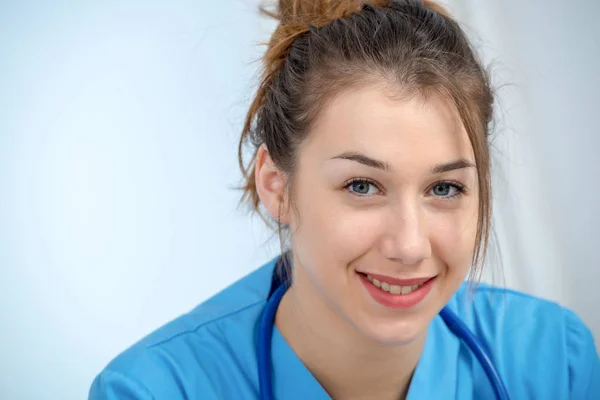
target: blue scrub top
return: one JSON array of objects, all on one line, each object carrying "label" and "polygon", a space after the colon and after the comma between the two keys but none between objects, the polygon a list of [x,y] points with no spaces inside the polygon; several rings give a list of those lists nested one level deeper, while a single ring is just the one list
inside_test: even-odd
[{"label": "blue scrub top", "polygon": [[[166,400],[189,399],[259,399],[256,342],[259,320],[271,287],[271,276],[276,263],[274,259],[197,307],[155,331],[116,357],[93,381],[89,395],[89,400],[122,399]],[[451,308],[488,347],[512,399],[571,399],[575,400],[600,399],[600,361],[590,331],[574,313],[556,304],[513,291],[481,284],[474,296],[470,296],[468,285],[463,285],[449,303]],[[493,390],[487,377],[474,355],[462,341],[451,333],[438,315],[430,324],[424,350],[411,382],[407,400],[462,399],[494,399]],[[324,389],[296,355],[275,326],[272,339],[272,355],[275,398],[289,400],[330,399]]]}]

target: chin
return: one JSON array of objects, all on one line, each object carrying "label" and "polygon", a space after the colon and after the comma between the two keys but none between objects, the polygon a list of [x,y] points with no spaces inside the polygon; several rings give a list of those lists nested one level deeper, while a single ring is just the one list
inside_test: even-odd
[{"label": "chin", "polygon": [[381,345],[388,346],[401,346],[410,344],[416,341],[426,335],[429,324],[421,318],[414,316],[399,317],[397,321],[373,321],[367,322],[366,326],[357,327],[368,339]]}]

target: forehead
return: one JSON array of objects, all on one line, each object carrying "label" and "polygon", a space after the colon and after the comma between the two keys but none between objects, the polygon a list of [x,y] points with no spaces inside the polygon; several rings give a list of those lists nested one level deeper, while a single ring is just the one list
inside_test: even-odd
[{"label": "forehead", "polygon": [[390,97],[382,87],[369,86],[364,88],[344,92],[335,98],[321,111],[314,124],[306,145],[312,149],[309,153],[316,157],[329,158],[345,151],[360,152],[389,163],[393,169],[408,170],[428,169],[435,164],[461,158],[473,160],[472,147],[457,111],[452,102],[440,95],[433,93],[426,97],[416,95],[399,99]]}]

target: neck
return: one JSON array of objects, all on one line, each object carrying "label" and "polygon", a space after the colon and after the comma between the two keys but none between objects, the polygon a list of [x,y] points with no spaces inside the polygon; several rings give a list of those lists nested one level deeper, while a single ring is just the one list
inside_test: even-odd
[{"label": "neck", "polygon": [[397,346],[392,346],[379,343],[365,336],[333,310],[307,280],[299,274],[294,274],[294,283],[284,296],[278,309],[275,322],[279,330],[293,350],[333,399],[404,399],[424,345],[425,335],[409,344]]}]

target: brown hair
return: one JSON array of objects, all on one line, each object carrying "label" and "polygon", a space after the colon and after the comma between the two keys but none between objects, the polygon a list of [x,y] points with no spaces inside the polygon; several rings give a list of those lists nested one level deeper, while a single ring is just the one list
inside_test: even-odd
[{"label": "brown hair", "polygon": [[[330,100],[343,91],[381,81],[392,83],[406,95],[420,94],[425,96],[435,91],[449,98],[456,106],[473,148],[478,175],[479,201],[477,231],[472,265],[480,265],[485,260],[491,221],[491,199],[490,160],[488,138],[493,108],[493,95],[488,76],[461,28],[442,7],[430,1],[402,0],[280,0],[275,11],[260,10],[266,14],[279,20],[279,25],[272,35],[263,59],[264,69],[258,90],[248,112],[239,143],[238,156],[244,179],[242,202],[246,201],[264,218],[259,209],[260,202],[255,185],[255,163],[257,149],[264,144],[276,166],[287,175],[289,183],[287,189],[290,194],[298,147],[308,134],[317,114]],[[245,145],[250,145],[254,155],[246,164],[243,159]]]}]

